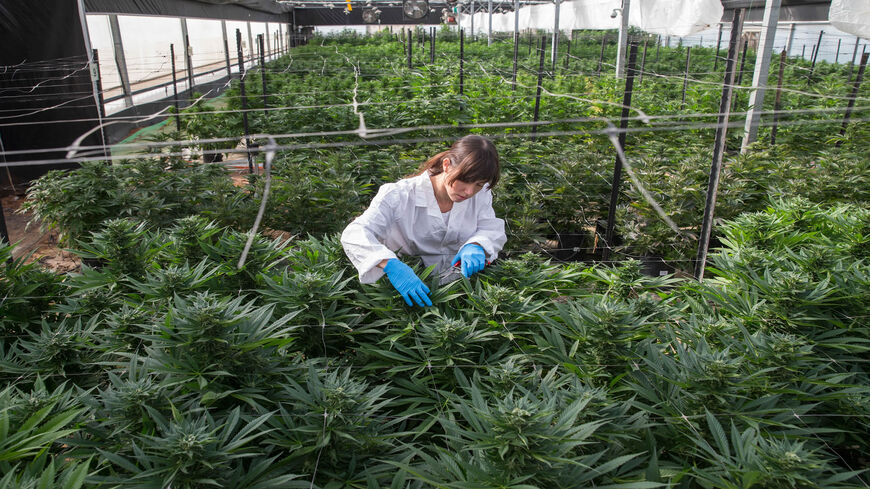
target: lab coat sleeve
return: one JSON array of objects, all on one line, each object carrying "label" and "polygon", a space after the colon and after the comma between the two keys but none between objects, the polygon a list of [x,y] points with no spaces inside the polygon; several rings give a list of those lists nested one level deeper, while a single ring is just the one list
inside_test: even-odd
[{"label": "lab coat sleeve", "polygon": [[381,261],[397,258],[397,255],[383,244],[390,228],[395,222],[400,199],[399,192],[392,185],[388,184],[381,187],[378,193],[364,213],[355,219],[346,227],[341,236],[341,242],[346,254],[359,273],[359,278],[362,283],[374,283],[384,275],[383,270],[377,266]]},{"label": "lab coat sleeve", "polygon": [[496,217],[492,204],[492,193],[488,189],[480,193],[482,198],[477,210],[477,225],[476,230],[472,236],[463,244],[474,243],[478,243],[484,250],[489,262],[496,260],[507,239],[505,232],[504,220]]}]

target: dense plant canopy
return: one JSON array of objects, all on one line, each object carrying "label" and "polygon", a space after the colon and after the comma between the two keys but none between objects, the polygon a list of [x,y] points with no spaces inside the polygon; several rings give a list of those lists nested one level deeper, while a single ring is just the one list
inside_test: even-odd
[{"label": "dense plant canopy", "polygon": [[[720,188],[716,242],[703,283],[676,275],[648,276],[636,259],[592,265],[553,258],[582,258],[596,245],[594,229],[606,215],[614,157],[603,120],[617,118],[620,87],[613,78],[595,73],[600,41],[575,39],[569,67],[544,82],[547,91],[583,98],[545,97],[541,119],[563,121],[539,130],[571,134],[531,139],[528,127],[466,128],[457,125],[531,120],[535,73],[521,72],[516,93],[510,89],[510,43],[468,43],[464,96],[456,96],[458,42],[440,32],[438,61],[403,68],[402,46],[388,36],[317,38],[274,63],[266,73],[270,106],[297,109],[250,113],[255,132],[279,134],[358,129],[359,119],[350,105],[354,86],[369,128],[446,124],[447,129],[419,128],[401,136],[423,142],[353,145],[359,135],[307,136],[305,141],[321,145],[279,152],[265,224],[295,236],[284,241],[257,235],[243,268],[237,266],[265,182],[254,174],[245,187],[233,186],[219,166],[192,163],[158,154],[146,160],[49,174],[32,187],[30,208],[48,225],[58,227],[84,262],[80,272],[59,276],[12,258],[12,247],[0,245],[0,488],[66,487],[204,488],[631,488],[865,487],[870,479],[870,383],[866,366],[870,344],[870,219],[866,124],[853,124],[842,138],[834,114],[811,112],[780,128],[776,146],[762,140],[746,155],[729,154]],[[405,176],[453,138],[470,130],[495,137],[505,168],[496,195],[497,213],[508,221],[509,246],[502,258],[474,277],[446,284],[408,259],[429,285],[434,308],[407,308],[387,282],[362,286],[335,234],[369,203],[378,185]],[[696,244],[689,235],[699,227],[714,132],[700,124],[714,121],[718,103],[712,52],[692,51],[702,68],[681,112],[674,74],[680,69],[681,49],[659,49],[632,103],[661,124],[633,121],[626,151],[639,182],[686,233],[674,234],[634,185],[624,184],[616,223],[623,254],[666,256],[678,268],[689,269]],[[842,105],[843,71],[823,63],[816,71],[818,89],[807,87],[800,62],[790,61],[785,107],[818,108]],[[168,138],[240,138],[239,90],[234,86],[225,97],[231,111],[187,109],[185,132]],[[250,102],[257,109],[262,87],[255,72],[248,77]]]}]

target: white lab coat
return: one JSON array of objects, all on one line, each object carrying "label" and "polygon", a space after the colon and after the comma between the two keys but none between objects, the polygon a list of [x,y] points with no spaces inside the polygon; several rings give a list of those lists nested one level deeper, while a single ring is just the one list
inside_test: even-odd
[{"label": "white lab coat", "polygon": [[341,240],[345,252],[358,271],[361,283],[374,283],[385,273],[377,265],[383,260],[397,258],[397,254],[417,256],[421,258],[425,266],[436,265],[435,273],[444,274],[452,269],[451,260],[463,245],[474,242],[480,244],[487,256],[487,261],[494,261],[506,242],[506,237],[503,220],[496,217],[492,205],[492,193],[487,186],[472,197],[463,201],[454,203],[446,226],[439,208],[428,170],[421,175],[382,185],[367,210],[348,225],[342,233]]}]

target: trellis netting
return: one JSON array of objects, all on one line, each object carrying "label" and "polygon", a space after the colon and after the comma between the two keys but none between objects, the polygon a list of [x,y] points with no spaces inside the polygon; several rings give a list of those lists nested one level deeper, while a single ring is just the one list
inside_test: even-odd
[{"label": "trellis netting", "polygon": [[829,21],[835,27],[845,32],[861,37],[870,37],[870,0],[832,0],[829,11]]},{"label": "trellis netting", "polygon": [[[665,35],[684,36],[703,31],[718,23],[723,16],[723,6],[719,0],[659,0],[657,1],[636,1],[632,3],[629,12],[629,24],[650,33]],[[578,29],[594,29],[603,30],[620,28],[620,16],[611,17],[615,9],[621,8],[622,4],[621,0],[575,0],[561,3],[559,29],[567,31]],[[519,29],[533,29],[552,30],[554,26],[555,4],[543,4],[519,8]],[[514,29],[514,12],[496,14],[492,15],[492,31],[497,32],[508,32]],[[487,32],[489,26],[489,13],[485,11],[474,14],[473,23],[477,33]],[[460,15],[460,25],[468,30],[472,23],[472,15]],[[485,7],[487,3],[480,3]]]}]

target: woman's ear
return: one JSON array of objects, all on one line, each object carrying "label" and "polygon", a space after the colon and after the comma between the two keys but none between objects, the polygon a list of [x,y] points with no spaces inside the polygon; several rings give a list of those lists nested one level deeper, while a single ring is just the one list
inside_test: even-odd
[{"label": "woman's ear", "polygon": [[443,158],[442,161],[442,167],[443,173],[447,173],[451,165],[451,160],[448,158]]}]

